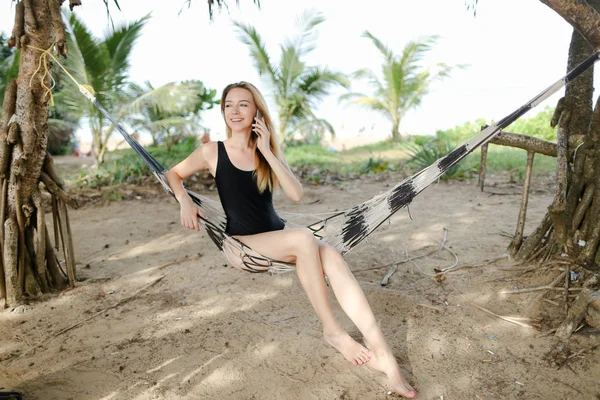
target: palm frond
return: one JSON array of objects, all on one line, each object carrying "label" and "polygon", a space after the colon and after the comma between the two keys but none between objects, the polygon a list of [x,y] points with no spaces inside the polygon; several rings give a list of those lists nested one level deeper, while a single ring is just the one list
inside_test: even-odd
[{"label": "palm frond", "polygon": [[366,29],[361,36],[370,39],[375,46],[382,54],[386,60],[392,60],[393,58],[393,53],[384,43],[368,31]]},{"label": "palm frond", "polygon": [[298,53],[296,47],[291,47],[281,46],[281,56],[278,70],[279,74],[279,94],[285,96],[289,93],[293,93],[295,88],[293,86],[299,76],[304,72],[305,64],[301,61]]},{"label": "palm frond", "polygon": [[48,118],[48,127],[51,132],[53,131],[60,130],[73,130],[77,129],[78,125],[78,124],[73,122],[60,119],[58,119]]},{"label": "palm frond", "polygon": [[365,96],[356,96],[349,99],[349,104],[357,106],[365,109],[372,110],[378,112],[392,122],[393,118],[393,110],[391,110],[388,103],[381,99],[377,97]]},{"label": "palm frond", "polygon": [[238,30],[238,38],[250,48],[250,55],[254,62],[254,64],[258,71],[259,75],[268,74],[269,78],[274,79],[275,77],[275,69],[271,62],[263,40],[254,27],[248,24],[244,24],[236,21],[234,24]]},{"label": "palm frond", "polygon": [[306,95],[307,101],[313,105],[314,105],[315,101],[319,101],[329,94],[329,90],[334,86],[340,86],[347,89],[350,87],[350,82],[346,75],[338,72],[335,72],[325,67],[308,67],[301,76],[298,85],[299,90]]},{"label": "palm frond", "polygon": [[176,112],[180,111],[196,99],[196,86],[191,84],[168,83],[158,88],[154,88],[150,85],[144,92],[140,93],[130,102],[122,107],[126,113],[139,113],[143,107],[156,107],[167,113]]},{"label": "palm frond", "polygon": [[130,64],[129,59],[134,44],[141,35],[141,30],[150,18],[150,13],[140,19],[129,24],[125,24],[119,27],[107,35],[103,42],[106,47],[110,58],[111,74],[114,80],[113,84],[119,86],[125,82]]},{"label": "palm frond", "polygon": [[318,37],[318,33],[315,28],[325,21],[324,15],[313,8],[305,11],[296,19],[296,24],[299,29],[299,34],[292,40],[287,40],[286,47],[294,47],[299,57],[301,57],[307,54],[316,48],[316,40]]},{"label": "palm frond", "polygon": [[96,39],[82,21],[77,18],[76,14],[72,14],[68,17],[70,34],[68,38],[68,44],[70,52],[65,64],[67,68],[74,76],[78,82],[90,85],[100,94],[106,87],[106,73],[108,66],[108,61],[105,48],[100,45],[100,41]]}]

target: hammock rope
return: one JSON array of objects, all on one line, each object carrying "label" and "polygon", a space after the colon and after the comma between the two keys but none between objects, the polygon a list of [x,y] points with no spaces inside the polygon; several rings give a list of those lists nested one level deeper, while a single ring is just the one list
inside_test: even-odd
[{"label": "hammock rope", "polygon": [[[382,224],[390,219],[392,215],[412,202],[414,198],[449,169],[482,145],[489,142],[503,129],[562,88],[595,63],[600,57],[600,49],[564,76],[525,104],[493,125],[487,127],[465,143],[431,165],[398,183],[390,190],[347,210],[338,212],[308,226],[315,237],[328,243],[345,254],[365,239]],[[271,259],[262,255],[225,233],[226,217],[219,203],[186,189],[192,200],[204,212],[204,217],[199,217],[209,237],[222,252],[233,266],[252,272],[282,272],[294,270],[294,264]],[[140,145],[106,110],[97,100],[89,87],[79,84],[73,77],[48,50],[36,49],[50,55],[61,67],[77,86],[79,90],[116,128],[135,152],[140,156],[167,193],[174,197],[165,177],[167,169]]]}]

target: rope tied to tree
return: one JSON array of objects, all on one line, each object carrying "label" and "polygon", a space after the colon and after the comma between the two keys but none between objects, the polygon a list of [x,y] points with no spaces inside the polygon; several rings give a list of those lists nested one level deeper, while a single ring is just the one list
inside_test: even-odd
[{"label": "rope tied to tree", "polygon": [[[38,67],[30,79],[30,86],[31,86],[34,78],[40,71],[43,64],[44,73],[40,78],[41,85],[46,90],[43,96],[50,95],[49,104],[54,107],[54,100],[52,90],[56,85],[56,82],[51,73],[48,67],[48,62],[47,58],[49,55],[52,59],[74,83],[82,94],[91,101],[95,102],[95,92],[92,86],[88,85],[80,84],[56,57],[51,53],[56,43],[52,43],[48,49],[39,48],[31,45],[26,46],[28,47],[41,52],[39,60]],[[49,88],[46,84],[46,77],[49,77],[51,81],[51,85]]]}]

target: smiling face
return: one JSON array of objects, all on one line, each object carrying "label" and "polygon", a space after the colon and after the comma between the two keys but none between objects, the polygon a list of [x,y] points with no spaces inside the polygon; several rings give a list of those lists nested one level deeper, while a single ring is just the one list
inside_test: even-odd
[{"label": "smiling face", "polygon": [[227,94],[224,104],[224,117],[227,125],[233,133],[240,132],[249,132],[252,130],[252,126],[257,109],[251,92],[242,88],[232,88]]}]

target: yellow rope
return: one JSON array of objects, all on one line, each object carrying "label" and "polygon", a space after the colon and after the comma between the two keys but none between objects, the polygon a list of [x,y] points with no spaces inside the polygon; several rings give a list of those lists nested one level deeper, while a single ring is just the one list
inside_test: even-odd
[{"label": "yellow rope", "polygon": [[[47,55],[54,45],[54,42],[49,49],[45,50],[29,45],[29,47],[33,48],[42,52],[38,63],[38,67],[32,76],[28,85],[32,86],[33,80],[43,66],[44,70],[44,74],[40,78],[40,82],[42,86],[45,90],[44,97],[49,94],[50,98],[50,105],[54,107],[54,101],[52,93],[52,89],[54,88],[56,82],[52,76],[49,72],[47,59]],[[50,88],[47,86],[45,80],[48,75],[50,76],[51,84]]]},{"label": "yellow rope", "polygon": [[[92,101],[96,100],[94,96],[95,92],[92,86],[80,84],[69,72],[59,60],[51,53],[51,50],[54,46],[54,42],[47,50],[30,45],[26,45],[35,50],[42,52],[41,56],[40,56],[38,68],[32,76],[30,82],[30,87],[33,79],[36,76],[42,67],[42,62],[44,67],[44,73],[40,79],[42,87],[46,89],[44,96],[49,93],[50,99],[50,105],[53,106],[54,102],[53,96],[51,91],[55,86],[56,82],[50,73],[48,67],[47,56],[49,55],[54,61],[77,86],[82,94]],[[50,77],[52,83],[51,87],[48,87],[45,82],[46,76]]]}]

